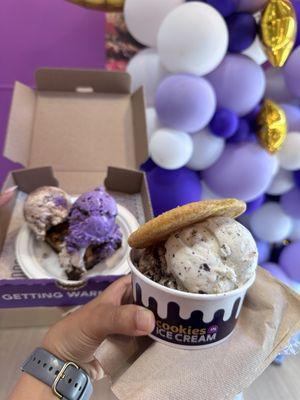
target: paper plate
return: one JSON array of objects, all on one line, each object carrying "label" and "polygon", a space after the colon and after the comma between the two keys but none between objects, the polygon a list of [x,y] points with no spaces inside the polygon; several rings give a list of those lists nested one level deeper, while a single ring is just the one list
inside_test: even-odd
[{"label": "paper plate", "polygon": [[[16,241],[16,257],[19,264],[24,273],[28,278],[41,279],[55,279],[66,285],[76,285],[81,284],[85,280],[77,281],[68,280],[60,264],[57,253],[46,243],[37,241],[26,223],[25,223],[18,233]],[[136,219],[127,209],[120,205],[117,205],[118,210],[118,214],[116,218],[116,222],[120,227],[122,234],[122,246],[110,257],[96,265],[84,275],[84,279],[94,276],[103,275],[118,275],[127,274],[130,270],[128,263],[128,256],[130,249],[127,242],[128,237],[133,231],[137,229],[139,225]]]}]

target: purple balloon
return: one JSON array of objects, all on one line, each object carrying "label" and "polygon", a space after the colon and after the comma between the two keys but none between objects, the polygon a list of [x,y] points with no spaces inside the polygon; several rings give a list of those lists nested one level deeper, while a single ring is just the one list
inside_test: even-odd
[{"label": "purple balloon", "polygon": [[201,199],[201,184],[197,173],[187,168],[182,168],[175,170],[168,170],[158,167],[148,173],[147,176],[154,214],[158,215],[168,210],[191,202],[198,201]]},{"label": "purple balloon", "polygon": [[266,198],[265,194],[263,194],[261,195],[255,199],[247,203],[247,209],[245,213],[247,214],[251,214],[252,213],[259,208],[265,202],[265,198]]},{"label": "purple balloon", "polygon": [[293,176],[295,183],[298,188],[300,188],[300,170],[295,171],[293,172]]},{"label": "purple balloon", "polygon": [[239,120],[238,127],[234,135],[232,136],[228,139],[228,143],[238,143],[243,142],[248,140],[250,135],[250,124],[248,120],[244,118],[240,118]]},{"label": "purple balloon", "polygon": [[296,241],[285,247],[284,248],[280,255],[279,260],[279,264],[283,270],[287,275],[289,278],[297,282],[300,282],[300,261],[299,263],[300,257],[300,241]]},{"label": "purple balloon", "polygon": [[294,218],[299,219],[300,217],[300,188],[296,187],[290,190],[282,195],[280,201],[282,207],[285,213]]},{"label": "purple balloon", "polygon": [[280,105],[283,109],[285,112],[287,120],[288,130],[289,131],[300,131],[300,109],[298,106],[284,103],[280,104]]},{"label": "purple balloon", "polygon": [[266,88],[264,97],[269,98],[274,101],[279,102],[288,102],[292,101],[294,97],[287,87],[285,81],[283,73],[283,68],[274,68],[271,66],[267,65],[267,68],[265,68]]},{"label": "purple balloon", "polygon": [[209,168],[203,172],[203,178],[211,190],[218,195],[224,197],[235,197],[247,201],[251,201],[265,192],[273,177],[276,162],[274,158],[258,145],[253,143],[245,143],[237,144],[228,144],[220,158]]},{"label": "purple balloon", "polygon": [[238,114],[238,115],[243,116],[250,112],[258,104],[262,98],[265,90],[265,76],[262,68],[247,56],[236,54],[228,54],[223,60],[219,66],[212,72],[205,77],[211,82],[211,83],[215,90],[218,106],[230,109]]},{"label": "purple balloon", "polygon": [[[297,18],[298,28],[300,25],[300,1],[298,0],[291,0],[294,7],[295,13]],[[300,45],[300,29],[297,29],[296,39],[295,42],[295,46],[296,46]]]},{"label": "purple balloon", "polygon": [[256,243],[258,251],[258,263],[260,264],[265,262],[269,259],[271,251],[271,247],[270,243],[261,241],[257,241]]},{"label": "purple balloon", "polygon": [[235,13],[229,16],[226,21],[227,23],[229,34],[229,51],[233,53],[239,53],[249,48],[254,41],[257,33],[257,26],[256,21],[252,14],[243,12]]},{"label": "purple balloon", "polygon": [[298,97],[300,97],[300,46],[298,46],[298,47],[294,49],[292,53],[289,57],[284,67],[283,68],[284,77],[288,90],[294,95]]},{"label": "purple balloon", "polygon": [[289,278],[281,268],[276,264],[271,262],[266,262],[268,263],[263,263],[262,266],[265,269],[274,277],[281,281],[287,285],[291,284]]},{"label": "purple balloon", "polygon": [[191,133],[193,133],[205,127],[210,121],[214,114],[216,107],[216,99],[214,91],[210,83],[204,78],[186,74],[177,74],[165,78],[159,86],[156,95],[156,110],[159,118],[162,124],[175,129]]},{"label": "purple balloon", "polygon": [[237,114],[230,110],[222,108],[221,108],[216,111],[216,112],[213,118],[210,123],[210,128],[213,134],[224,138],[228,138],[232,136],[236,131],[238,127],[239,123],[239,119],[237,116]]},{"label": "purple balloon", "polygon": [[[215,8],[225,17],[226,17],[232,13],[237,9],[238,1],[239,0],[205,0],[205,3],[209,4]],[[190,1],[196,1],[194,0],[187,0]]]}]

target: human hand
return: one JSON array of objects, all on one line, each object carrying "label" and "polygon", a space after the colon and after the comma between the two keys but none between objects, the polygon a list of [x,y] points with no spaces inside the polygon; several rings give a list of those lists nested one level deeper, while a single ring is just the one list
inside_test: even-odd
[{"label": "human hand", "polygon": [[17,185],[6,190],[5,192],[1,193],[0,194],[0,207],[3,206],[10,201],[10,200],[14,194],[14,193],[17,188]]},{"label": "human hand", "polygon": [[129,275],[118,280],[112,284],[99,296],[81,308],[75,311],[52,327],[47,333],[43,341],[42,346],[43,347],[61,359],[75,362],[88,372],[93,381],[102,377],[102,369],[100,363],[95,359],[94,354],[97,348],[106,337],[111,334],[119,334],[131,336],[140,336],[147,335],[154,329],[155,319],[152,312],[142,307],[131,304],[123,305],[130,300],[132,295],[131,280]]}]

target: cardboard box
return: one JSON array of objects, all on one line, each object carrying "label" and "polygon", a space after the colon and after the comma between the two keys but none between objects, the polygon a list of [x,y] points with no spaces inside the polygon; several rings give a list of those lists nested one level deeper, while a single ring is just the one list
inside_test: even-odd
[{"label": "cardboard box", "polygon": [[[130,78],[128,74],[104,71],[87,70],[41,69],[36,74],[37,87],[35,91],[20,83],[16,82],[11,108],[4,154],[9,159],[22,163],[27,169],[12,172],[6,179],[4,188],[17,184],[20,191],[27,193],[42,185],[58,185],[70,193],[78,194],[91,189],[103,183],[116,200],[127,207],[142,222],[152,217],[152,212],[146,180],[144,174],[136,170],[147,157],[148,150],[143,95],[142,88],[130,95]],[[0,307],[65,306],[85,303],[94,297],[116,278],[116,276],[96,276],[88,279],[83,286],[70,290],[51,279],[44,280],[30,279],[5,279],[0,281]],[[2,250],[15,203],[15,198],[0,211],[0,248]],[[109,167],[107,173],[107,166],[112,164],[117,167]]]}]

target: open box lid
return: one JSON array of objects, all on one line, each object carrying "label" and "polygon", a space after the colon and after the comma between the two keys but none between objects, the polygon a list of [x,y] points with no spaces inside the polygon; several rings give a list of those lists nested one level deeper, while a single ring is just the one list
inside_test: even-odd
[{"label": "open box lid", "polygon": [[70,192],[80,193],[104,181],[108,164],[120,167],[138,168],[147,158],[148,152],[144,102],[142,88],[130,95],[130,76],[125,73],[94,70],[41,69],[36,72],[36,91],[18,82],[15,85],[4,151],[4,155],[13,161],[22,163],[25,167],[30,168],[51,165],[62,187]]}]

